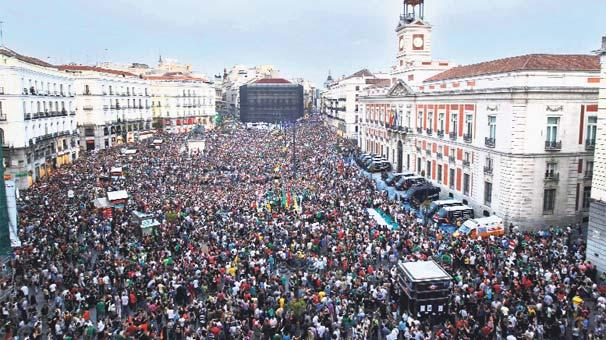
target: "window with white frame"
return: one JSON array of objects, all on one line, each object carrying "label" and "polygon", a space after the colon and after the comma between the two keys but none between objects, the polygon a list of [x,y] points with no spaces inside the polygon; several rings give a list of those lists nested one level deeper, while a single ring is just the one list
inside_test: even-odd
[{"label": "window with white frame", "polygon": [[548,116],[547,121],[546,141],[551,142],[556,142],[558,137],[558,129],[560,118],[558,117],[549,117]]},{"label": "window with white frame", "polygon": [[557,163],[555,162],[547,162],[546,166],[546,170],[545,177],[548,178],[554,178],[557,170]]},{"label": "window with white frame", "polygon": [[597,116],[590,116],[588,117],[587,128],[587,134],[586,139],[587,137],[586,144],[589,145],[595,145],[597,128]]},{"label": "window with white frame", "polygon": [[496,127],[497,125],[496,116],[492,115],[494,116],[488,116],[489,134],[489,138],[493,139],[494,141],[496,138]]},{"label": "window with white frame", "polygon": [[451,131],[455,133],[457,133],[458,129],[458,114],[453,113],[452,115],[451,113]]},{"label": "window with white frame", "polygon": [[465,118],[466,130],[466,135],[471,136],[473,132],[473,115],[471,114],[466,114]]}]

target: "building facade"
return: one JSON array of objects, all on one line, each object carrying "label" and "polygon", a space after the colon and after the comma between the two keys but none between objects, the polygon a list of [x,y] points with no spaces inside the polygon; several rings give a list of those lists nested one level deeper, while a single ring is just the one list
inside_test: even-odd
[{"label": "building facade", "polygon": [[216,93],[214,87],[203,79],[189,76],[167,74],[162,76],[154,76],[144,77],[150,82],[152,95],[151,102],[153,113],[154,127],[169,132],[189,132],[195,125],[203,125],[206,129],[210,129],[214,127],[215,105]]},{"label": "building facade", "polygon": [[[364,151],[385,156],[393,163],[396,171],[410,170],[424,176],[441,188],[443,195],[462,199],[475,208],[477,216],[498,215],[510,223],[528,228],[583,222],[587,220],[593,170],[593,150],[595,146],[599,66],[597,57],[589,55],[529,55],[503,59],[454,68],[451,62],[429,62],[429,25],[411,11],[406,1],[404,14],[397,29],[399,48],[394,75],[399,79],[389,90],[370,89],[360,99],[364,117],[362,145]],[[444,66],[441,72],[436,68],[428,72],[427,67]]]},{"label": "building facade", "polygon": [[76,108],[80,132],[80,146],[82,150],[90,151],[109,148],[115,145],[132,142],[145,138],[153,133],[152,126],[151,94],[149,82],[139,76],[128,72],[108,69],[93,66],[71,65],[63,65],[58,68],[73,77],[76,96]]},{"label": "building facade", "polygon": [[241,86],[240,91],[240,120],[243,122],[259,122],[274,123],[294,121],[302,117],[304,108],[304,97],[302,85],[294,84],[284,79],[278,78],[263,78],[251,84]]},{"label": "building facade", "polygon": [[601,69],[599,99],[597,118],[596,137],[593,173],[594,173],[591,194],[590,214],[587,238],[587,247],[586,256],[588,260],[597,265],[598,271],[602,272],[606,271],[606,35],[602,39],[601,49],[597,51],[600,57]]},{"label": "building facade", "polygon": [[[387,85],[391,82],[388,76],[384,75],[376,75],[372,73],[367,69],[363,69],[349,76],[338,79],[330,83],[326,89],[322,92],[321,107],[321,113],[326,116],[327,122],[330,126],[334,127],[338,134],[349,139],[356,140],[360,146],[361,140],[361,115],[359,99],[360,94],[366,89],[372,86],[381,85]],[[332,78],[330,74],[328,79]]]},{"label": "building facade", "polygon": [[5,158],[6,174],[15,179],[17,187],[21,189],[29,187],[34,181],[47,176],[55,169],[76,159],[79,154],[74,81],[71,76],[65,74],[46,62],[19,54],[6,48],[0,48],[0,125]]},{"label": "building facade", "polygon": [[[202,76],[196,76],[191,73],[191,66],[161,61],[157,69],[152,69],[143,64],[134,64],[116,69],[95,66],[69,65],[55,66],[35,58],[22,55],[6,48],[0,48],[0,133],[2,137],[7,175],[14,178],[19,189],[27,188],[35,181],[48,175],[55,169],[78,158],[81,151],[97,150],[144,139],[152,135],[158,127],[170,132],[187,132],[195,125],[203,125],[207,128],[212,128],[214,124],[216,92],[214,86]],[[136,70],[137,74],[125,70]]]}]

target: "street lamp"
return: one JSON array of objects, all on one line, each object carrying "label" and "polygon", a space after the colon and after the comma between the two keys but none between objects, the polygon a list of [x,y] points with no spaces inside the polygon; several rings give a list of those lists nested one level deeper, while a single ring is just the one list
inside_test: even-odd
[{"label": "street lamp", "polygon": [[297,168],[296,161],[296,131],[297,121],[295,120],[293,124],[293,135],[292,146],[293,144],[292,150],[293,148],[292,157],[293,179],[296,179],[297,175],[297,171],[296,166]]}]

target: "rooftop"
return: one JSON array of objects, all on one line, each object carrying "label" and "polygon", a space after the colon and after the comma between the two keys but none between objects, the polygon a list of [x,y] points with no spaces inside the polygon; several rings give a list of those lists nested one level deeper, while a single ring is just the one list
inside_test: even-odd
[{"label": "rooftop", "polygon": [[176,81],[180,80],[199,81],[204,81],[205,79],[199,77],[195,77],[190,75],[184,74],[180,72],[169,72],[162,75],[156,75],[144,76],[144,79],[153,80],[164,80],[171,81],[169,80]]},{"label": "rooftop", "polygon": [[123,77],[130,76],[134,77],[138,76],[129,72],[110,69],[93,66],[77,65],[61,65],[57,69],[64,71],[88,71],[104,73],[123,76]]},{"label": "rooftop", "polygon": [[281,78],[263,78],[254,82],[254,83],[259,84],[291,84],[291,82],[285,79]]},{"label": "rooftop", "polygon": [[351,75],[344,78],[343,80],[354,78],[365,77],[374,77],[374,74],[367,69],[363,69]]},{"label": "rooftop", "polygon": [[22,55],[16,52],[5,47],[0,47],[0,55],[3,55],[9,57],[15,58],[21,61],[32,64],[45,67],[54,67],[53,65],[36,58],[31,57]]},{"label": "rooftop", "polygon": [[600,71],[599,57],[592,55],[568,55],[546,54],[530,54],[526,55],[506,58],[480,63],[463,66],[455,67],[429,78],[424,82],[429,82],[472,77],[476,76],[521,71],[561,71],[565,72],[580,71]]}]

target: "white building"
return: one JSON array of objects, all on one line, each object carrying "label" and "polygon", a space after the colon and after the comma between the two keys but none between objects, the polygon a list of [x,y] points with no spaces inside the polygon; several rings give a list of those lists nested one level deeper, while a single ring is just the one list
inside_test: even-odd
[{"label": "white building", "polygon": [[171,74],[167,74],[162,76],[149,76],[144,78],[150,82],[152,95],[151,103],[153,110],[153,117],[156,127],[164,130],[168,132],[188,132],[196,125],[203,125],[208,129],[212,128],[214,124],[216,92],[214,87],[203,79],[189,76]]},{"label": "white building", "polygon": [[322,93],[322,104],[321,113],[327,117],[328,124],[334,127],[338,134],[346,138],[358,141],[358,146],[361,142],[361,115],[359,99],[359,95],[367,88],[373,86],[390,84],[391,80],[385,76],[378,76],[372,73],[368,69],[363,69],[349,76],[338,79],[330,84]]},{"label": "white building", "polygon": [[148,137],[152,134],[151,92],[149,82],[141,77],[128,72],[101,68],[93,66],[71,65],[63,65],[58,68],[74,78],[74,85],[76,96],[76,107],[81,141],[80,145],[82,150],[95,150],[108,148],[114,145],[131,142]]},{"label": "white building", "polygon": [[601,68],[599,100],[598,106],[597,123],[597,136],[595,146],[595,150],[593,172],[594,173],[591,192],[590,218],[589,221],[587,247],[586,256],[588,260],[597,265],[598,270],[602,272],[606,271],[606,35],[602,39],[602,44],[601,49],[597,51],[600,56]]},{"label": "white building", "polygon": [[56,168],[75,160],[78,156],[78,135],[74,98],[75,91],[72,77],[60,71],[53,66],[40,60],[22,55],[5,48],[0,48],[0,123],[5,159],[6,173],[15,179],[18,188],[27,188],[37,179],[47,176]]},{"label": "white building", "polygon": [[[406,22],[398,27],[398,67],[411,65],[403,78],[387,91],[376,89],[374,94],[367,92],[360,100],[364,120],[362,146],[365,151],[386,156],[394,165],[396,171],[407,169],[423,175],[442,188],[442,195],[460,198],[476,208],[476,215],[498,215],[510,223],[526,227],[574,223],[586,220],[591,187],[597,106],[599,65],[597,57],[589,55],[527,55],[454,68],[441,62],[448,70],[437,73],[435,69],[428,73],[423,64],[430,57],[427,25],[423,26],[426,33],[419,37],[420,22],[405,9]],[[412,30],[407,38],[408,26]],[[434,74],[420,81],[430,73]]]}]

